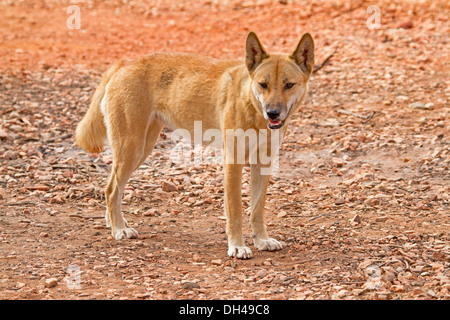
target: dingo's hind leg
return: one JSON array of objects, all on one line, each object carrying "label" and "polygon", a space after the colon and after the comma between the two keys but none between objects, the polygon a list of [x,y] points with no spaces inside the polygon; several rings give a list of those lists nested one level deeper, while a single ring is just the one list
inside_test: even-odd
[{"label": "dingo's hind leg", "polygon": [[[113,166],[109,182],[106,189],[107,210],[106,221],[108,227],[111,226],[113,235],[116,240],[127,238],[136,238],[138,235],[137,231],[128,227],[126,220],[121,216],[121,201],[124,188],[126,183],[134,171],[139,168],[153,149],[156,142],[163,127],[163,123],[155,118],[149,125],[146,134],[135,138],[127,143],[119,143],[114,147],[113,156]],[[141,132],[145,133],[145,130]]]},{"label": "dingo's hind leg", "polygon": [[112,150],[113,156],[113,161],[111,174],[105,192],[107,208],[106,221],[107,226],[111,226],[113,237],[117,240],[129,238],[135,238],[139,235],[135,229],[128,227],[128,223],[123,217],[121,213],[121,202],[124,189],[127,182],[135,170],[139,167],[153,147],[159,133],[162,128],[160,123],[153,124],[148,106],[144,106],[141,102],[129,97],[126,99],[109,99],[104,112],[106,113],[105,120],[108,136]]}]

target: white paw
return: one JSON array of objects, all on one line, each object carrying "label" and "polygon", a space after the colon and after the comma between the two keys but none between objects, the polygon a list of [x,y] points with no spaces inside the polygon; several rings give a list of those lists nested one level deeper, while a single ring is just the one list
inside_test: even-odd
[{"label": "white paw", "polygon": [[231,257],[235,257],[241,259],[249,259],[253,257],[253,255],[251,249],[245,246],[239,246],[229,245],[228,254]]},{"label": "white paw", "polygon": [[282,244],[278,241],[272,238],[269,238],[265,239],[255,239],[254,242],[255,245],[258,250],[265,251],[273,251],[280,250],[283,248]]},{"label": "white paw", "polygon": [[127,239],[136,238],[138,237],[138,233],[135,229],[131,228],[124,228],[122,229],[116,229],[114,233],[114,237],[116,240]]}]

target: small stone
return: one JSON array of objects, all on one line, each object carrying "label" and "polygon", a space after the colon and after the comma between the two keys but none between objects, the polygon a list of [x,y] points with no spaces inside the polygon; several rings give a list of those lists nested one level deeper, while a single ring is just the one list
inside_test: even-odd
[{"label": "small stone", "polygon": [[24,129],[23,130],[22,126],[18,125],[13,125],[9,127],[10,130],[14,132],[22,132]]},{"label": "small stone", "polygon": [[379,291],[375,293],[377,294],[376,295],[378,299],[388,299],[391,294],[389,291]]},{"label": "small stone", "polygon": [[151,292],[144,292],[146,293],[141,293],[135,294],[135,296],[134,297],[138,299],[144,299],[149,298],[153,295],[152,294]]},{"label": "small stone", "polygon": [[27,187],[27,189],[34,190],[42,191],[46,191],[50,190],[50,187],[46,185],[40,184],[39,185],[31,186],[32,187]]},{"label": "small stone", "polygon": [[3,155],[3,158],[7,160],[12,160],[16,158],[16,156],[15,152],[14,152],[10,150],[6,151]]},{"label": "small stone", "polygon": [[335,205],[340,205],[345,204],[345,199],[343,198],[338,198],[340,199],[336,200]]},{"label": "small stone", "polygon": [[251,278],[245,278],[244,281],[243,279],[244,283],[249,283],[254,282],[254,278],[250,277]]},{"label": "small stone", "polygon": [[380,199],[372,197],[371,195],[369,198],[364,201],[364,203],[371,206],[376,206],[381,204]]},{"label": "small stone", "polygon": [[2,129],[0,127],[0,139],[6,139],[8,138],[8,134]]},{"label": "small stone", "polygon": [[377,217],[375,220],[375,222],[384,222],[389,218],[387,217]]},{"label": "small stone", "polygon": [[342,159],[334,157],[331,161],[332,161],[333,166],[338,167],[342,167],[345,163]]},{"label": "small stone", "polygon": [[86,297],[90,296],[90,294],[85,292],[83,292],[78,294],[77,293],[77,297]]},{"label": "small stone", "polygon": [[402,285],[392,285],[390,288],[391,291],[398,293],[404,292],[404,286]]},{"label": "small stone", "polygon": [[153,208],[151,209],[150,209],[144,212],[143,215],[146,216],[154,216],[158,214],[159,214],[158,210]]},{"label": "small stone", "polygon": [[220,259],[214,259],[216,260],[211,260],[211,264],[216,265],[222,265],[222,260]]},{"label": "small stone", "polygon": [[441,252],[433,252],[432,256],[433,258],[434,259],[440,261],[445,261],[447,257],[447,255],[445,253]]},{"label": "small stone", "polygon": [[197,289],[201,287],[196,283],[194,282],[184,282],[182,285],[184,289],[192,290],[193,289]]},{"label": "small stone", "polygon": [[287,216],[287,212],[285,211],[281,211],[277,216],[278,218],[282,218]]},{"label": "small stone", "polygon": [[57,284],[57,279],[55,278],[49,278],[44,281],[44,286],[47,288],[51,288],[56,286]]},{"label": "small stone", "polygon": [[363,294],[368,291],[366,290],[368,289],[363,288],[359,288],[357,289],[353,289],[352,291],[353,295],[354,295],[358,296]]},{"label": "small stone", "polygon": [[2,188],[0,188],[0,200],[5,199],[7,195],[7,193],[6,189]]},{"label": "small stone", "polygon": [[256,273],[256,277],[258,278],[262,278],[266,276],[267,274],[268,276],[268,271],[265,269],[263,269],[261,270]]},{"label": "small stone", "polygon": [[420,102],[414,102],[415,103],[411,103],[409,106],[410,109],[422,109],[427,110],[431,108],[427,107],[428,103],[426,106],[424,103]]},{"label": "small stone", "polygon": [[424,294],[424,291],[420,288],[414,288],[412,292],[413,295],[417,295]]},{"label": "small stone", "polygon": [[266,259],[263,263],[263,265],[268,266],[272,266],[273,264],[273,260],[270,258]]},{"label": "small stone", "polygon": [[400,28],[407,29],[411,29],[413,26],[413,22],[410,20],[406,20],[399,23],[397,27]]},{"label": "small stone", "polygon": [[352,225],[355,225],[361,223],[361,217],[359,215],[355,215],[350,221]]},{"label": "small stone", "polygon": [[428,110],[433,108],[434,107],[434,103],[430,102],[426,104],[425,105],[425,109],[427,109]]},{"label": "small stone", "polygon": [[172,183],[168,182],[164,182],[166,181],[162,182],[162,190],[166,192],[171,192],[176,191],[178,190],[177,186]]},{"label": "small stone", "polygon": [[23,286],[24,288],[26,284],[25,283],[17,282],[16,288],[19,289],[23,288]]}]

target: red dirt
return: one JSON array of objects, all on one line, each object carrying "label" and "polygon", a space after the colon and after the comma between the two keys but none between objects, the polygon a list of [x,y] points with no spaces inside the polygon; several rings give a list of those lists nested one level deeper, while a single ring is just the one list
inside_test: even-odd
[{"label": "red dirt", "polygon": [[[449,170],[450,159],[449,114],[449,6],[447,1],[377,1],[381,14],[381,30],[367,29],[369,1],[215,1],[77,1],[81,14],[81,29],[70,30],[66,26],[68,1],[1,1],[0,19],[0,299],[450,299]],[[174,165],[170,159],[170,132],[164,130],[153,154],[133,176],[124,194],[124,216],[140,235],[138,239],[114,241],[104,225],[104,190],[111,160],[109,149],[96,157],[73,147],[72,132],[86,111],[102,72],[115,60],[156,51],[177,51],[192,52],[223,59],[243,57],[243,42],[249,30],[254,30],[270,52],[291,52],[304,32],[310,32],[315,40],[317,65],[334,52],[329,63],[312,76],[307,104],[296,115],[282,148],[280,173],[270,183],[266,212],[269,234],[286,245],[280,252],[256,252],[254,258],[245,261],[228,258],[223,211],[222,167],[218,164]],[[80,271],[78,289],[68,284],[73,269]],[[163,180],[176,184],[178,191],[165,193],[161,188]],[[246,173],[244,185],[244,210],[248,211],[249,187]],[[247,244],[252,244],[246,225]]]}]

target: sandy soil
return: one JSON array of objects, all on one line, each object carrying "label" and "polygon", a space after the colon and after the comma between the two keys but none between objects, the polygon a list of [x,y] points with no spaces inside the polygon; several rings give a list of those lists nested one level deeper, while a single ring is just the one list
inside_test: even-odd
[{"label": "sandy soil", "polygon": [[[369,1],[236,1],[82,1],[76,1],[81,13],[81,29],[68,29],[68,1],[0,1],[0,299],[449,299],[450,207],[449,53],[448,1],[376,1],[381,13],[381,29],[367,28]],[[105,202],[103,193],[111,162],[110,149],[96,156],[73,147],[73,131],[85,112],[103,71],[115,60],[156,51],[193,52],[222,59],[243,57],[243,42],[249,30],[255,30],[269,51],[290,52],[305,31],[315,36],[317,66],[333,53],[328,63],[315,73],[310,82],[310,93],[304,107],[296,114],[281,150],[280,171],[271,181],[266,209],[269,233],[286,245],[280,252],[256,252],[254,258],[245,261],[228,258],[223,211],[222,165],[208,161],[193,165],[172,163],[171,155],[174,145],[169,131],[164,130],[153,154],[131,179],[123,199],[125,219],[141,234],[138,239],[114,241],[104,223]],[[248,167],[244,176],[244,208],[247,215],[249,200]],[[176,185],[177,191],[162,191],[163,181]],[[246,242],[251,245],[249,226],[245,224]]]}]

